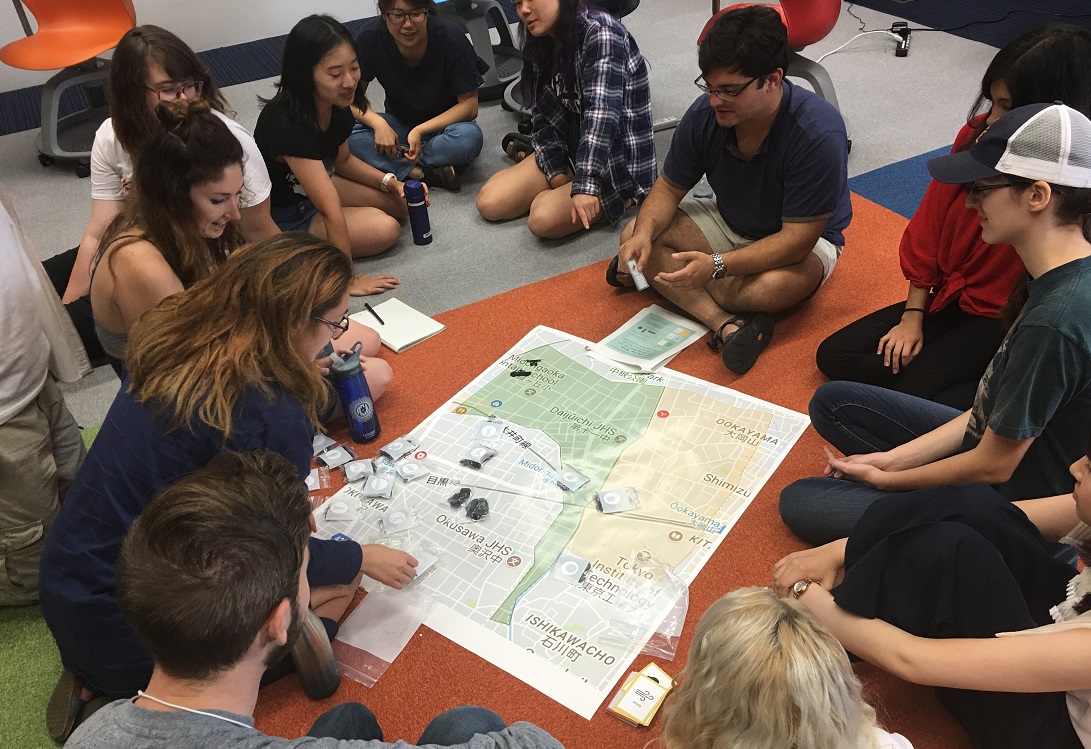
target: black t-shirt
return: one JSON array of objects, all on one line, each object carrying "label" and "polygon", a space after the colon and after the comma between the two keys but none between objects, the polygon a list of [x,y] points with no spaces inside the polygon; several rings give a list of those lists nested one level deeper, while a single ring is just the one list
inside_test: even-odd
[{"label": "black t-shirt", "polygon": [[1073,483],[1067,467],[1085,453],[1087,424],[1091,422],[1091,258],[1080,258],[1053,269],[1028,282],[1028,300],[981,380],[961,449],[968,450],[978,445],[987,427],[1001,437],[1013,440],[1035,438],[1010,480],[996,489],[1008,499],[1026,499],[1068,493]]},{"label": "black t-shirt", "polygon": [[377,79],[385,91],[385,111],[410,128],[429,120],[454,106],[458,95],[476,91],[483,82],[482,74],[488,69],[487,64],[476,55],[464,32],[453,21],[430,15],[427,20],[428,42],[424,57],[416,66],[410,67],[401,55],[381,16],[366,19],[355,43],[362,79],[368,81]]},{"label": "black t-shirt", "polygon": [[355,120],[349,108],[334,107],[328,128],[323,132],[317,132],[309,126],[298,121],[286,107],[270,103],[262,109],[255,126],[254,137],[268,169],[271,182],[271,205],[275,208],[295,205],[308,198],[295,175],[285,162],[277,157],[294,157],[322,161],[328,174],[332,175],[339,148],[347,139],[353,128]]}]

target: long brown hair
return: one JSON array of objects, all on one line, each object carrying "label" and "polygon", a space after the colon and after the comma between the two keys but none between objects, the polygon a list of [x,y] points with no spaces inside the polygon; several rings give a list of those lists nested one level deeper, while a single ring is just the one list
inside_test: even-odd
[{"label": "long brown hair", "polygon": [[201,237],[196,227],[191,188],[220,179],[225,169],[232,165],[242,166],[244,155],[241,144],[219,117],[212,113],[207,102],[198,99],[191,101],[181,100],[159,104],[156,110],[158,129],[149,138],[135,160],[133,182],[122,209],[105,231],[94,260],[96,264],[110,251],[109,264],[116,255],[113,250],[143,239],[154,244],[185,288],[208,275],[245,241],[237,222],[229,221],[219,239]]},{"label": "long brown hair", "polygon": [[300,402],[314,425],[318,427],[317,406],[326,399],[326,386],[314,362],[293,344],[293,338],[309,326],[320,325],[313,317],[324,316],[343,299],[354,273],[351,261],[336,246],[303,232],[287,232],[237,250],[216,273],[182,293],[169,297],[140,318],[130,331],[125,359],[131,378],[130,391],[138,402],[158,408],[173,431],[197,419],[229,438],[231,432],[233,411],[247,389],[254,388],[271,398],[275,386]]},{"label": "long brown hair", "polygon": [[146,140],[157,129],[156,119],[148,109],[147,74],[152,63],[158,63],[173,81],[199,80],[203,86],[201,96],[214,110],[227,112],[227,103],[205,66],[189,46],[172,32],[154,25],[141,25],[133,28],[124,35],[116,47],[111,61],[110,78],[110,115],[115,134],[122,148],[133,157]]}]

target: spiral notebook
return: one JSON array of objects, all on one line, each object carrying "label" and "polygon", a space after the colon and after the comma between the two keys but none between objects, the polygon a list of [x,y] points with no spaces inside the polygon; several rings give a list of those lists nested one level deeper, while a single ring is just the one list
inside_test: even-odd
[{"label": "spiral notebook", "polygon": [[392,298],[374,306],[374,315],[366,309],[350,316],[351,319],[375,330],[379,333],[382,343],[397,354],[431,337],[444,330],[446,326],[427,316],[396,298]]}]

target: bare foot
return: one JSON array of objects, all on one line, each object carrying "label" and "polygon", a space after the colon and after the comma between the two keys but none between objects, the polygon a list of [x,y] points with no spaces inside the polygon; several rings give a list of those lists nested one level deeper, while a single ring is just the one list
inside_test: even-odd
[{"label": "bare foot", "polygon": [[365,296],[378,294],[396,287],[400,282],[392,276],[386,274],[377,276],[369,276],[363,275],[355,277],[349,286],[349,292],[351,296]]}]

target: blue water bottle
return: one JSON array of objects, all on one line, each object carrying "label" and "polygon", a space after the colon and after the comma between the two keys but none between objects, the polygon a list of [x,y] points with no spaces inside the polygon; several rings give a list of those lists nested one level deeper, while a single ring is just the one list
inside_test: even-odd
[{"label": "blue water bottle", "polygon": [[408,213],[415,244],[424,245],[431,243],[432,237],[424,186],[419,180],[409,179],[404,182],[404,193],[408,208]]},{"label": "blue water bottle", "polygon": [[363,344],[358,341],[347,355],[339,362],[335,360],[331,365],[329,377],[337,392],[351,437],[358,443],[369,443],[380,435],[380,427],[371,393],[364,374],[360,359],[360,350]]}]

